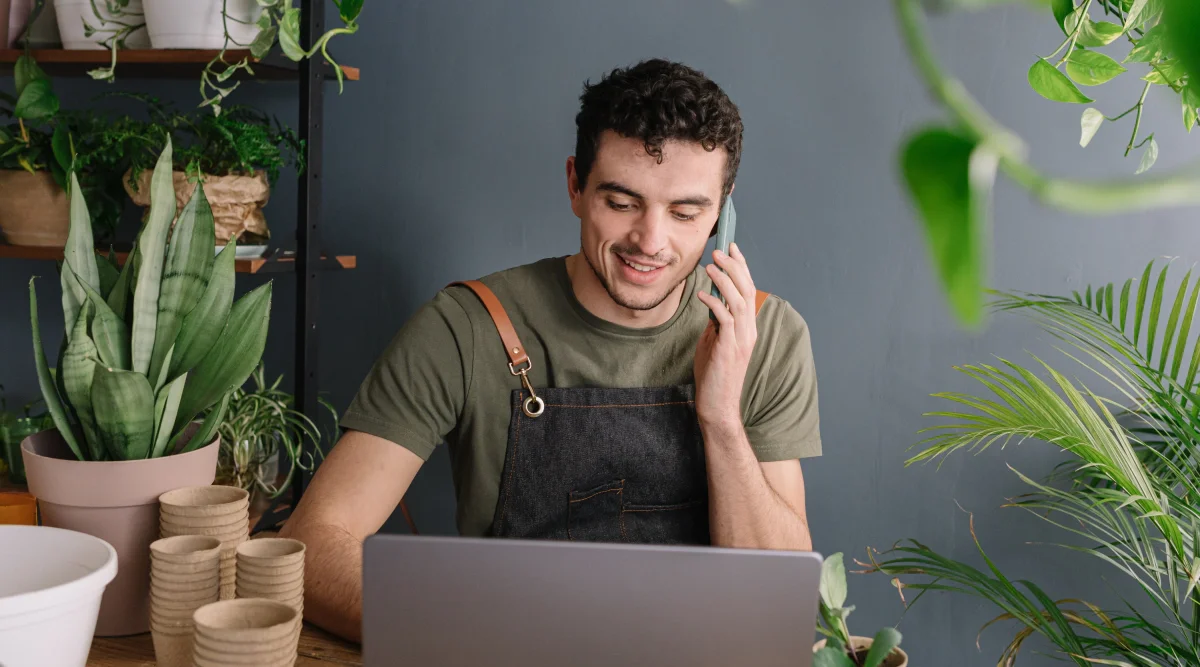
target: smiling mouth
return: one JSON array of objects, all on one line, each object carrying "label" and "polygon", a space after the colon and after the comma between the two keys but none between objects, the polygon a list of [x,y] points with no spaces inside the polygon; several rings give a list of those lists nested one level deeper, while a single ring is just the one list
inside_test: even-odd
[{"label": "smiling mouth", "polygon": [[636,262],[625,258],[618,255],[622,262],[631,268],[639,272],[645,273],[649,273],[653,271],[664,267],[666,265],[652,265]]}]

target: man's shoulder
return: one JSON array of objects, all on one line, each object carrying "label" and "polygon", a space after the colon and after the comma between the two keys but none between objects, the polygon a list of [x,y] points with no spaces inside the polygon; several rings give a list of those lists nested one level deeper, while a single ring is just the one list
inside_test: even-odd
[{"label": "man's shoulder", "polygon": [[[475,278],[463,278],[462,281],[477,280],[490,290],[508,314],[515,320],[524,311],[539,304],[544,306],[553,300],[553,296],[562,292],[562,276],[565,272],[563,257],[549,257],[525,264],[497,271]],[[471,320],[487,319],[490,323],[490,317],[479,298],[466,286],[459,284],[450,284],[435,297],[434,302],[454,303],[464,311]]]}]

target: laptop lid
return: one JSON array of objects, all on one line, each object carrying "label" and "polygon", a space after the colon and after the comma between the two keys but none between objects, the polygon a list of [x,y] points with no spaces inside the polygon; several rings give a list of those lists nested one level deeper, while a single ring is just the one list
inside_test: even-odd
[{"label": "laptop lid", "polygon": [[511,667],[568,666],[589,667],[686,665],[690,667],[811,667],[822,556],[809,552],[758,551],[702,547],[660,546],[375,534],[364,543],[363,657],[365,667],[416,665],[424,667]]}]

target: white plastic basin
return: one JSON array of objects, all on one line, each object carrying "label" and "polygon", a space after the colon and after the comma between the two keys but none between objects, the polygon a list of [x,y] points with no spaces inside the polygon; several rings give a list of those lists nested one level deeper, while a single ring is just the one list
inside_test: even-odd
[{"label": "white plastic basin", "polygon": [[4,667],[85,667],[103,592],[117,572],[117,554],[107,542],[80,532],[48,527],[0,525],[0,664]]}]

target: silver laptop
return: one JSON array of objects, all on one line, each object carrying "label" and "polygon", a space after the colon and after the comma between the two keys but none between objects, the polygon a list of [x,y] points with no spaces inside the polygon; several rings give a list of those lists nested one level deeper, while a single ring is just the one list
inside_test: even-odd
[{"label": "silver laptop", "polygon": [[365,667],[416,665],[423,667],[604,667],[625,666],[750,667],[811,667],[822,556],[815,553],[451,537],[378,535],[368,538],[364,547],[363,657]]}]

